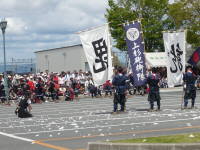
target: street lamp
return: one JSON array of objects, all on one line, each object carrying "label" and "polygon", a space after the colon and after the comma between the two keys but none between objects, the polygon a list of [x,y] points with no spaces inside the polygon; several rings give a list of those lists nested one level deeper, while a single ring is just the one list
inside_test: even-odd
[{"label": "street lamp", "polygon": [[6,63],[6,59],[5,44],[5,32],[7,25],[7,21],[4,19],[2,19],[0,23],[0,27],[2,31],[3,37],[3,45],[4,59],[4,84],[6,100],[8,100],[8,87],[7,78]]}]

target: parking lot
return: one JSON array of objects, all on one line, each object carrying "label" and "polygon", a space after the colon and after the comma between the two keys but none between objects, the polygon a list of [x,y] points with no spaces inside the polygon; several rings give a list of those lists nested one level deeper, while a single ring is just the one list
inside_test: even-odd
[{"label": "parking lot", "polygon": [[[68,102],[64,101],[57,103],[51,102],[40,104],[32,104],[33,109],[32,113],[34,116],[33,118],[21,119],[17,118],[14,113],[15,105],[7,106],[0,106],[0,140],[1,150],[13,150],[11,149],[30,150],[56,150],[80,150],[87,149],[88,142],[95,141],[110,141],[114,140],[134,138],[165,135],[180,133],[196,132],[200,131],[200,109],[193,109],[181,110],[180,108],[182,95],[181,91],[172,92],[162,92],[161,95],[162,98],[161,103],[161,111],[157,112],[148,112],[149,105],[147,101],[147,96],[131,96],[127,101],[127,112],[113,115],[111,114],[113,107],[112,98],[85,98],[78,101]],[[199,92],[198,90],[196,101],[197,101],[196,106],[199,107]]]}]

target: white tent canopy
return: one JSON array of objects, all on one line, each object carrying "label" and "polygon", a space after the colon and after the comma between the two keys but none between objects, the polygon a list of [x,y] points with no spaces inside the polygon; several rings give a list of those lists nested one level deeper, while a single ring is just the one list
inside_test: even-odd
[{"label": "white tent canopy", "polygon": [[166,67],[167,65],[167,57],[165,52],[152,52],[150,53],[144,53],[146,61],[147,68],[148,67]]}]

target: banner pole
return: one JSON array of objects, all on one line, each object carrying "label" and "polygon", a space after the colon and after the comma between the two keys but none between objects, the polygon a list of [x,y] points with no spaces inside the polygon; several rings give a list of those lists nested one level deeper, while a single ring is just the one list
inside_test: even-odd
[{"label": "banner pole", "polygon": [[182,96],[181,103],[181,110],[183,110],[184,95],[185,91],[184,88],[184,84],[183,86]]},{"label": "banner pole", "polygon": [[[181,110],[183,110],[184,96],[185,95],[184,82],[183,83],[183,88],[182,95],[181,106]],[[187,30],[184,30],[185,34],[185,39],[187,39]],[[185,51],[185,56],[184,56],[186,60],[187,48]],[[184,74],[183,72],[184,72],[186,71],[182,71],[182,75],[183,74],[182,78],[183,76],[184,78]],[[186,40],[185,43],[184,42],[185,45],[185,49],[187,47],[186,44]],[[185,67],[184,68],[185,70]]]},{"label": "banner pole", "polygon": [[89,28],[81,31],[75,32],[75,34],[79,34],[85,32],[97,29],[105,25],[104,23],[103,25],[101,25],[94,27]]}]

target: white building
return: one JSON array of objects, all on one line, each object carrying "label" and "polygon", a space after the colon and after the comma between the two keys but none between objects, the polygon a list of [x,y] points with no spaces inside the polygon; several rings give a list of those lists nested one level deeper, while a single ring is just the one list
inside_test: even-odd
[{"label": "white building", "polygon": [[37,51],[35,52],[36,56],[36,72],[43,72],[47,70],[50,72],[51,72],[72,71],[77,70],[77,71],[81,69],[84,71],[88,71],[89,69],[88,63],[85,56],[82,45],[80,43],[79,45],[75,45],[71,46],[58,48],[45,50]]}]

